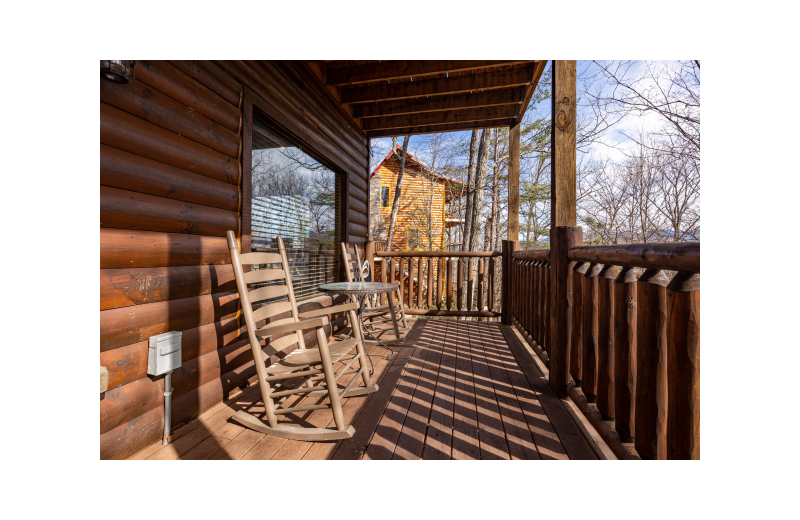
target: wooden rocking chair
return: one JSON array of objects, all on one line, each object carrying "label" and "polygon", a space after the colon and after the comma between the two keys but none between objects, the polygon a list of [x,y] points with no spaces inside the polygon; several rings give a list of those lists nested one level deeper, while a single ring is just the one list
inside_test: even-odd
[{"label": "wooden rocking chair", "polygon": [[[298,313],[286,251],[281,237],[276,237],[279,253],[252,252],[240,254],[238,241],[233,231],[227,231],[227,239],[242,310],[252,350],[263,401],[265,405],[267,423],[244,411],[237,411],[231,418],[246,427],[272,436],[308,441],[324,441],[351,438],[355,431],[353,426],[344,424],[341,398],[368,394],[378,390],[378,384],[371,385],[363,339],[359,327],[354,327],[352,338],[329,345],[324,328],[329,322],[328,316],[334,313],[347,312],[351,323],[356,323],[356,302],[302,313]],[[278,415],[331,408],[336,428],[312,428],[296,427],[278,423]],[[329,397],[327,403],[282,408],[278,407],[287,397],[298,394]],[[305,348],[303,329],[315,329],[318,345],[313,348]],[[259,265],[280,263],[281,269],[261,269],[244,272],[243,265]],[[261,328],[256,327],[257,322],[287,312],[290,317],[271,322]],[[270,358],[296,344],[297,348],[271,365],[266,364]],[[353,373],[353,377],[343,390],[336,383],[343,375]],[[253,303],[264,300],[273,300],[286,296],[287,300],[269,302],[253,311]],[[339,361],[348,361],[337,374],[332,365]],[[280,381],[302,378],[296,385]],[[260,338],[273,338],[265,347]],[[248,291],[248,284],[261,285]],[[276,334],[294,333],[275,339]],[[323,381],[324,385],[314,386],[314,381]],[[354,386],[361,379],[365,386]],[[358,368],[352,366],[357,362]]]},{"label": "wooden rocking chair", "polygon": [[[393,302],[393,293],[387,293],[387,305],[375,306],[369,299],[365,299],[365,307],[362,312],[362,316],[365,326],[369,327],[368,332],[385,343],[394,344],[403,342],[403,336],[411,329],[407,324],[404,304],[401,297],[399,286],[396,292],[397,302]],[[362,279],[362,262],[357,247],[341,242],[341,248],[347,281],[350,282],[367,281]],[[392,322],[393,329],[374,329],[373,325]],[[395,339],[382,339],[381,336],[394,331]],[[377,344],[377,341],[365,340],[366,344]],[[402,327],[398,326],[397,320],[399,317],[402,322]],[[395,311],[393,315],[388,305],[392,305]]]}]

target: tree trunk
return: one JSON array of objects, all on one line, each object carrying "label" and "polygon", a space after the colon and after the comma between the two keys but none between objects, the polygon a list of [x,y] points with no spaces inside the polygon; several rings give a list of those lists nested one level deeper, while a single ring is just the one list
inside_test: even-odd
[{"label": "tree trunk", "polygon": [[470,145],[467,181],[467,198],[464,217],[462,244],[462,251],[469,251],[468,239],[471,235],[471,223],[470,215],[471,215],[475,190],[475,176],[477,163],[478,147],[479,140],[478,136],[479,130],[473,130]]},{"label": "tree trunk", "polygon": [[386,251],[392,250],[393,235],[394,235],[402,187],[402,183],[404,170],[404,165],[407,153],[410,136],[405,135],[401,154],[398,155],[396,149],[396,139],[392,138],[393,144],[393,154],[399,158],[399,166],[395,192],[390,217],[389,229],[387,234]]},{"label": "tree trunk", "polygon": [[[466,251],[478,251],[481,231],[480,219],[483,207],[483,192],[487,181],[489,148],[491,135],[491,130],[484,129],[481,132],[480,144],[476,162],[477,163],[473,199],[471,206],[470,211],[466,216],[466,223],[468,223],[470,231],[469,236],[465,236],[465,245],[468,245]],[[469,277],[468,269],[464,269],[464,287],[467,287],[467,281]],[[474,281],[476,279],[477,263],[474,263],[472,277]]]}]

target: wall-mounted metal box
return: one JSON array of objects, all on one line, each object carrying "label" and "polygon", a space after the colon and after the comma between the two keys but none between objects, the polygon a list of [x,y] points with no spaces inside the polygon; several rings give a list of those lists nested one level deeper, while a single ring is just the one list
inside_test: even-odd
[{"label": "wall-mounted metal box", "polygon": [[149,338],[149,346],[148,365],[147,374],[156,376],[162,375],[175,369],[181,367],[181,344],[182,332],[170,332],[154,336]]}]

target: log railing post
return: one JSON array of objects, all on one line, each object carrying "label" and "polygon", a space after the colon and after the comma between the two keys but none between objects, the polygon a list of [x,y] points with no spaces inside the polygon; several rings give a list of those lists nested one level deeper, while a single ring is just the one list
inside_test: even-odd
[{"label": "log railing post", "polygon": [[637,377],[636,369],[637,297],[637,281],[641,272],[639,269],[626,267],[619,274],[614,282],[614,331],[613,335],[614,343],[614,395],[615,429],[623,442],[633,442],[635,431],[635,393]]},{"label": "log railing post", "polygon": [[502,240],[501,287],[501,322],[506,325],[511,323],[511,293],[512,289],[511,280],[511,273],[513,261],[512,258],[512,253],[520,248],[518,241]]},{"label": "log railing post", "polygon": [[566,391],[569,375],[569,357],[571,341],[573,312],[573,297],[572,270],[574,265],[569,259],[569,248],[582,245],[582,228],[575,226],[557,226],[555,230],[555,236],[551,238],[550,263],[550,303],[551,301],[549,354],[550,360],[550,385],[560,399],[566,399],[567,395]]},{"label": "log railing post", "polygon": [[638,285],[637,302],[639,310],[637,318],[637,381],[635,407],[636,410],[634,444],[637,453],[644,459],[666,460],[667,456],[666,442],[667,412],[667,304],[666,286],[671,280],[664,272],[656,269],[649,269],[641,275]]},{"label": "log railing post", "polygon": [[582,386],[583,346],[583,276],[588,270],[590,264],[584,263],[577,263],[573,269],[573,317],[570,356],[570,374],[578,387]]},{"label": "log railing post", "polygon": [[669,311],[667,333],[668,369],[667,459],[687,459],[698,460],[700,456],[700,345],[699,341],[700,327],[700,275],[688,272],[678,272],[667,287],[667,304]]},{"label": "log railing post", "polygon": [[605,420],[614,420],[614,415],[614,340],[613,336],[614,328],[614,299],[613,282],[618,273],[614,265],[606,264],[598,276],[598,297],[599,301],[598,322],[598,359],[597,398],[596,405]]},{"label": "log railing post", "polygon": [[598,289],[598,276],[602,268],[597,264],[590,264],[583,278],[583,293],[582,297],[583,315],[583,344],[582,383],[583,391],[589,403],[595,403],[597,394],[597,376],[598,368],[597,364],[599,312]]}]

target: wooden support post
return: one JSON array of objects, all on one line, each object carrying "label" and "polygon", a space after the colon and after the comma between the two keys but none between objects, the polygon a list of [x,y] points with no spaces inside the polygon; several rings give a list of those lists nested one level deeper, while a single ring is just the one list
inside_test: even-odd
[{"label": "wooden support post", "polygon": [[699,342],[700,328],[700,305],[699,274],[679,272],[667,287],[667,303],[669,311],[667,336],[668,340],[668,409],[667,432],[667,459],[700,460],[700,346]]},{"label": "wooden support post", "polygon": [[574,226],[560,226],[555,228],[555,235],[551,242],[551,306],[552,312],[550,318],[550,367],[549,377],[551,386],[559,398],[566,399],[567,395],[566,390],[569,377],[569,358],[571,343],[573,312],[573,288],[572,279],[574,263],[569,261],[568,252],[570,248],[582,245],[582,228]]},{"label": "wooden support post", "polygon": [[625,267],[619,274],[614,283],[614,371],[615,389],[614,393],[615,429],[623,442],[633,442],[635,430],[636,347],[637,317],[637,282],[640,272],[637,268]]},{"label": "wooden support post", "polygon": [[509,140],[508,185],[508,240],[515,241],[519,241],[519,184],[520,162],[520,122],[517,122],[514,126],[510,127]]},{"label": "wooden support post", "polygon": [[502,255],[501,274],[502,278],[501,287],[501,322],[507,325],[511,323],[511,310],[510,306],[511,302],[510,298],[512,286],[510,285],[511,281],[511,271],[513,262],[512,257],[512,253],[520,248],[518,242],[514,240],[502,240]]},{"label": "wooden support post", "polygon": [[545,347],[550,357],[550,384],[559,398],[566,399],[566,388],[569,376],[569,358],[572,328],[572,265],[568,257],[569,248],[582,245],[582,229],[576,226],[576,127],[575,123],[576,91],[576,60],[553,60],[552,122],[551,127],[551,233],[550,268],[545,277],[546,300],[549,304],[545,314]]}]

